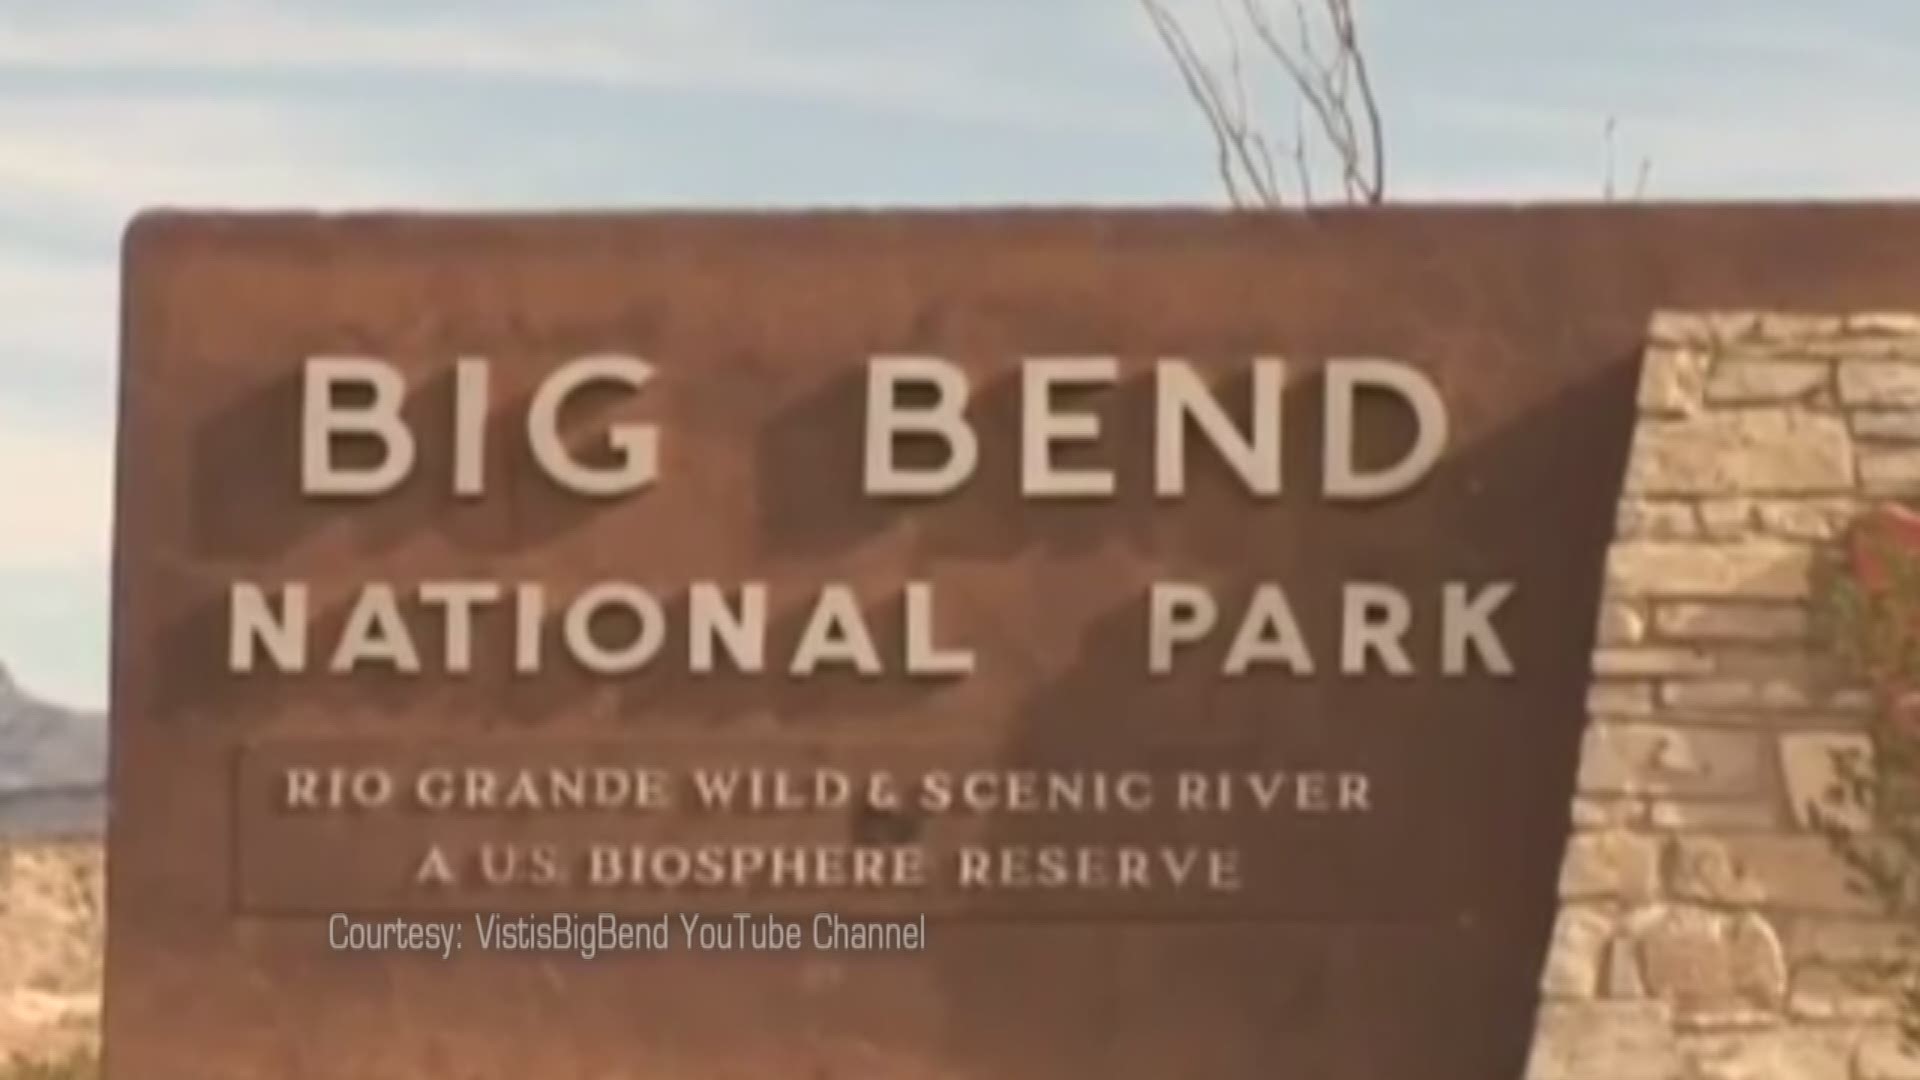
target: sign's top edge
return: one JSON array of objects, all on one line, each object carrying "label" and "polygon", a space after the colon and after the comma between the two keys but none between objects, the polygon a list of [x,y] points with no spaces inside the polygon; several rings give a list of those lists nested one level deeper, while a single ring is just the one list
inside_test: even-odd
[{"label": "sign's top edge", "polygon": [[239,232],[307,235],[343,230],[397,234],[605,230],[650,226],[706,228],[844,226],[889,229],[900,226],[1098,229],[1118,228],[1291,229],[1337,226],[1344,229],[1432,224],[1453,227],[1538,221],[1573,224],[1747,221],[1752,224],[1846,220],[1875,222],[1877,227],[1920,228],[1920,198],[1900,200],[1734,202],[1678,201],[1399,202],[1370,206],[1336,205],[1261,210],[1196,204],[1065,205],[733,206],[529,208],[236,208],[165,206],[142,209],[129,219],[122,234],[124,252],[143,240],[170,235]]},{"label": "sign's top edge", "polygon": [[1198,204],[1099,204],[831,206],[731,206],[456,208],[401,207],[303,208],[158,206],[139,210],[126,223],[122,241],[129,246],[143,235],[238,230],[301,233],[347,229],[386,232],[572,230],[661,225],[677,227],[796,226],[835,225],[894,227],[900,225],[1097,228],[1223,227],[1388,226],[1400,223],[1444,223],[1451,227],[1479,222],[1511,224],[1529,220],[1561,222],[1753,221],[1899,218],[1901,225],[1920,224],[1920,197],[1905,200],[1673,201],[1398,202],[1371,206],[1337,205],[1260,209]]},{"label": "sign's top edge", "polygon": [[790,219],[947,218],[1017,219],[1148,218],[1297,218],[1371,216],[1600,213],[1626,215],[1667,212],[1728,213],[1831,211],[1920,211],[1920,193],[1910,197],[1869,199],[1693,200],[1518,200],[1398,201],[1375,205],[1330,204],[1273,208],[1232,207],[1206,203],[1033,203],[878,204],[674,205],[653,206],[491,207],[374,206],[329,208],[156,205],[139,209],[129,221],[135,224],[145,220],[206,219],[288,221],[418,220],[460,222],[614,221],[660,219]]}]

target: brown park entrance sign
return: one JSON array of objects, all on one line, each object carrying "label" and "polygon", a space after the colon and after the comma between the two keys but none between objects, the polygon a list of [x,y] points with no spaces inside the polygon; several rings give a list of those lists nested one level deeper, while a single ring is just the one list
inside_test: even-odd
[{"label": "brown park entrance sign", "polygon": [[106,1051],[113,1080],[609,1077],[1354,1078],[1437,1080],[1518,1076],[1527,1049],[1566,835],[1601,571],[1631,423],[1638,341],[1655,306],[1911,306],[1920,289],[1920,215],[1909,209],[1418,211],[1263,217],[1187,213],[784,214],[497,218],[147,216],[128,235],[118,540]]}]

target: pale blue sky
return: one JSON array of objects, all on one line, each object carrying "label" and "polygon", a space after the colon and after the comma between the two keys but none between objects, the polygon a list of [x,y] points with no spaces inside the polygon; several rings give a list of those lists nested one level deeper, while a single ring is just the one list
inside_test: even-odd
[{"label": "pale blue sky", "polygon": [[[142,205],[321,207],[490,207],[718,205],[1187,204],[1219,201],[1207,138],[1134,0],[481,0],[457,5],[385,0],[0,0],[0,486],[0,656],[30,688],[85,706],[104,702],[117,239],[126,218]],[[1542,0],[1359,0],[1388,119],[1394,194],[1407,200],[1589,198],[1601,190],[1606,116],[1617,115],[1623,175],[1642,154],[1652,159],[1651,193],[1660,198],[1920,196],[1920,5],[1910,0]],[[1204,38],[1214,15],[1209,0],[1180,0]]]}]

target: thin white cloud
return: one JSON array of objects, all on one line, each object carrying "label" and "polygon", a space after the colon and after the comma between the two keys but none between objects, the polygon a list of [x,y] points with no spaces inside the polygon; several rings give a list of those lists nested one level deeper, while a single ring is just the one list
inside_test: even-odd
[{"label": "thin white cloud", "polygon": [[1139,130],[1140,117],[1098,95],[993,68],[944,51],[937,41],[901,42],[889,52],[769,40],[743,18],[727,16],[722,5],[654,1],[615,15],[552,13],[541,19],[504,15],[454,22],[418,19],[391,12],[360,20],[315,12],[296,15],[255,8],[196,9],[172,18],[100,26],[59,23],[0,28],[0,65],[15,71],[253,74],[388,72],[419,76],[452,75],[535,80],[626,89],[757,94],[837,102],[956,121],[982,121],[1021,126]]},{"label": "thin white cloud", "polygon": [[5,617],[0,620],[0,659],[14,680],[35,697],[56,701],[70,707],[97,708],[105,704],[110,609],[109,580],[104,563],[78,566],[11,571],[0,567],[0,595],[6,596]]},{"label": "thin white cloud", "polygon": [[0,248],[0,321],[0,377],[77,358],[108,364],[116,341],[117,270],[109,260],[50,257]]},{"label": "thin white cloud", "polygon": [[0,403],[0,491],[6,491],[9,508],[5,527],[0,529],[0,571],[33,571],[95,566],[104,575],[109,550],[114,452],[110,423],[61,421],[35,414],[17,402]]},{"label": "thin white cloud", "polygon": [[94,227],[116,223],[141,207],[164,203],[249,207],[297,205],[340,206],[434,196],[435,185],[420,169],[350,151],[338,118],[319,103],[294,105],[203,97],[95,96],[18,98],[0,103],[0,197],[7,205],[58,216],[78,216]]},{"label": "thin white cloud", "polygon": [[[1697,54],[1727,55],[1771,62],[1785,61],[1817,70],[1824,67],[1851,73],[1874,70],[1910,73],[1916,56],[1914,43],[1903,35],[1889,33],[1871,24],[1877,21],[1869,8],[1854,12],[1811,6],[1789,9],[1774,8],[1763,17],[1731,18],[1726,10],[1689,12],[1683,7],[1674,9],[1675,17],[1662,26],[1662,34],[1684,50]],[[1794,72],[1771,68],[1768,73],[1792,79]]]},{"label": "thin white cloud", "polygon": [[[1903,97],[1860,87],[1835,86],[1818,99],[1754,97],[1737,104],[1700,94],[1656,113],[1622,117],[1617,130],[1616,177],[1625,185],[1643,158],[1651,164],[1649,195],[1662,198],[1909,197],[1920,190],[1920,143],[1889,136],[1920,124],[1920,112]],[[1599,193],[1605,169],[1604,113],[1584,104],[1442,97],[1423,104],[1421,121],[1435,126],[1431,139],[1458,137],[1470,148],[1497,147],[1495,153],[1469,153],[1452,162],[1429,161],[1405,175],[1402,191],[1448,189],[1486,195],[1543,195],[1593,198]]]}]

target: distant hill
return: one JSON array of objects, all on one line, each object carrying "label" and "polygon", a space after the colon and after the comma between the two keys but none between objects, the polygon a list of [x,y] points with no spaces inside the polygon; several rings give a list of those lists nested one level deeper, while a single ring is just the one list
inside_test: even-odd
[{"label": "distant hill", "polygon": [[4,665],[0,663],[0,835],[95,832],[104,824],[104,784],[106,763],[107,727],[105,714],[69,709],[35,698],[16,683]]}]

